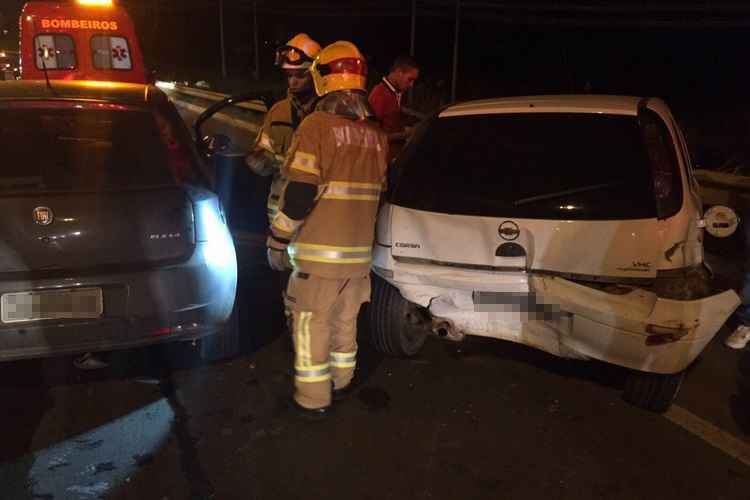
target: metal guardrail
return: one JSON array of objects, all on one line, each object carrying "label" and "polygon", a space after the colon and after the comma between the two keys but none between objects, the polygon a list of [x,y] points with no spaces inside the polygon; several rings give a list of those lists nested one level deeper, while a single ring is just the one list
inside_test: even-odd
[{"label": "metal guardrail", "polygon": [[700,187],[700,195],[705,206],[722,205],[729,206],[739,213],[744,214],[750,212],[750,177],[741,175],[737,175],[715,171],[703,170],[698,169],[693,172]]},{"label": "metal guardrail", "polygon": [[701,185],[727,189],[733,189],[750,195],[750,177],[715,171],[698,169],[694,171],[694,175]]}]

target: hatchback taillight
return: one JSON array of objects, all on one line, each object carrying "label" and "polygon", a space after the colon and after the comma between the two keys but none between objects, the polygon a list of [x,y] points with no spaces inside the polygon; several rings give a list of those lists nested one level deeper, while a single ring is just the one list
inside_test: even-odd
[{"label": "hatchback taillight", "polygon": [[682,185],[676,149],[669,130],[664,122],[658,114],[645,108],[638,113],[644,142],[651,167],[652,179],[658,219],[664,219],[672,216],[679,212],[682,205]]}]

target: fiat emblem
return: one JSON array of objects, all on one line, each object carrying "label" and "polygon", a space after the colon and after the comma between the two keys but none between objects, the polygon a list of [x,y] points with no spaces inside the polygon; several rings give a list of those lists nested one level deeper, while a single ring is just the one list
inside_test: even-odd
[{"label": "fiat emblem", "polygon": [[50,225],[54,220],[54,215],[52,211],[49,207],[38,207],[34,209],[33,214],[34,222],[39,225],[46,226]]},{"label": "fiat emblem", "polygon": [[504,221],[499,227],[498,231],[501,238],[507,241],[512,241],[518,238],[520,234],[520,230],[517,224],[511,221]]}]

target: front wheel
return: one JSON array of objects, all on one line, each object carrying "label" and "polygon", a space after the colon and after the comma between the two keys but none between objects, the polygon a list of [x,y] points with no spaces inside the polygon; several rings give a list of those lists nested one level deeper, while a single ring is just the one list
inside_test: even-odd
[{"label": "front wheel", "polygon": [[368,321],[372,341],[376,349],[385,355],[399,357],[413,357],[420,351],[426,339],[428,332],[425,326],[427,313],[414,304],[404,299],[398,290],[380,277],[373,276],[372,285],[372,301],[368,308]]},{"label": "front wheel", "polygon": [[685,376],[685,370],[674,374],[658,374],[632,370],[626,380],[623,395],[624,400],[636,406],[653,412],[662,413],[668,410],[678,393]]}]

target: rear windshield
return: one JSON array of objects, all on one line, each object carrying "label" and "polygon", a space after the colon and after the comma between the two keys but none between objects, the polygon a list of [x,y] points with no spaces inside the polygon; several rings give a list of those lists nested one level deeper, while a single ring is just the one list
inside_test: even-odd
[{"label": "rear windshield", "polygon": [[637,219],[656,217],[656,210],[650,164],[636,117],[586,114],[536,113],[532,114],[502,114],[432,119],[418,134],[397,163],[398,178],[392,200],[397,205],[422,210],[453,214],[494,217],[575,220]]},{"label": "rear windshield", "polygon": [[0,196],[20,192],[61,191],[113,191],[177,185],[194,179],[195,167],[189,152],[168,120],[151,112],[103,104],[67,104],[49,108],[37,105],[0,107],[0,154],[2,158],[0,173]]}]

